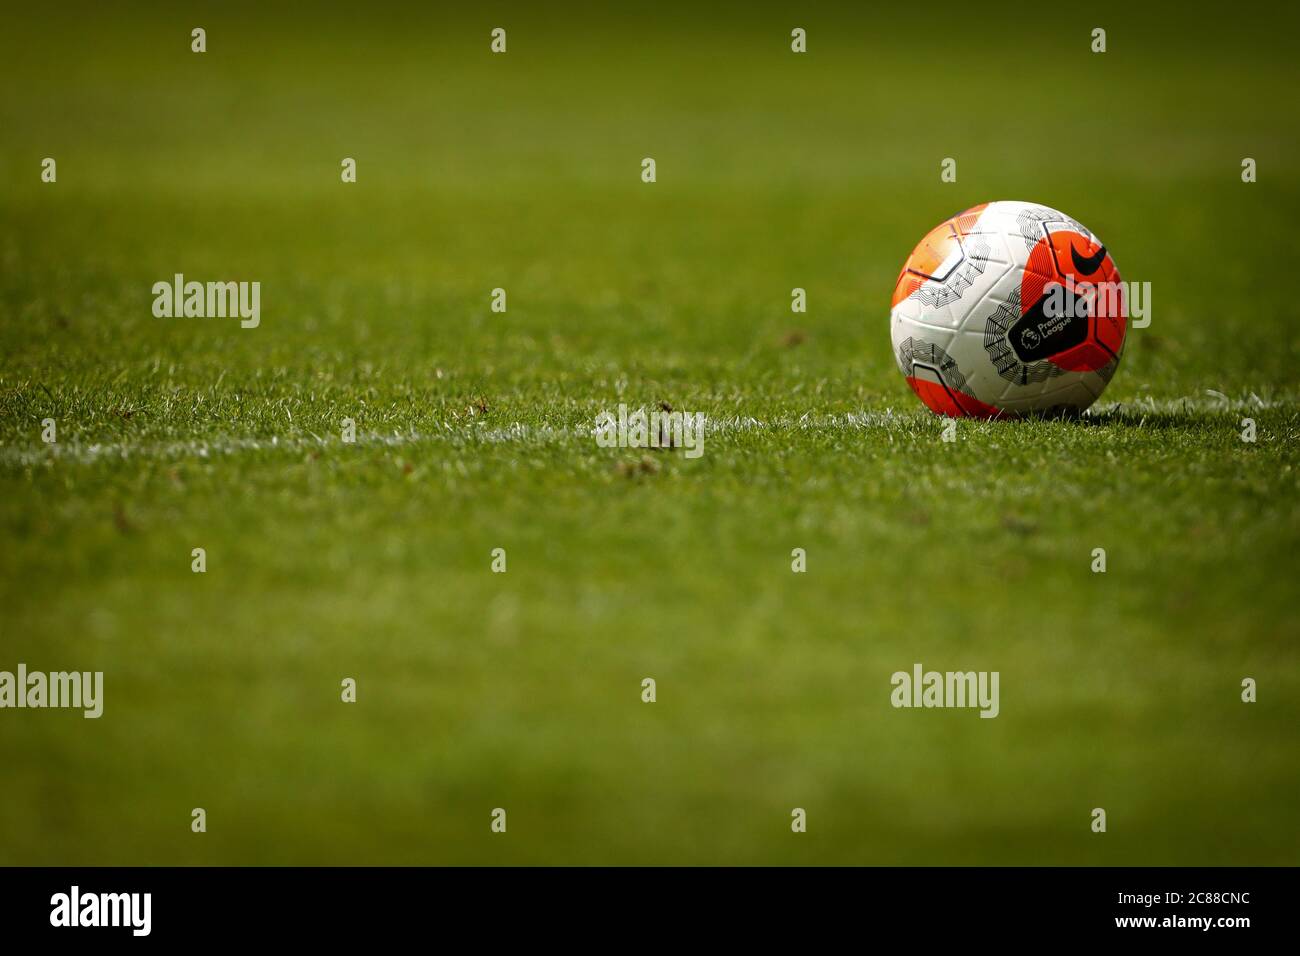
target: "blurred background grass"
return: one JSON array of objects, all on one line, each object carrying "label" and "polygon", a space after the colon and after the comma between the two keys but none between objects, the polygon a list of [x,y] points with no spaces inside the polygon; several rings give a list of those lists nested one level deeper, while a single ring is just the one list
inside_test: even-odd
[{"label": "blurred background grass", "polygon": [[[0,713],[0,861],[14,863],[1296,863],[1297,855],[1296,379],[1296,310],[1283,259],[1295,242],[1297,116],[1277,106],[1298,78],[1283,19],[1170,17],[1103,3],[1082,16],[953,6],[928,12],[740,4],[591,11],[582,8],[220,5],[28,10],[0,35],[0,223],[0,668],[105,670],[105,717],[25,710]],[[900,262],[928,227],[961,208],[997,197],[1048,202],[1096,229],[1128,278],[1153,283],[1154,322],[1132,336],[1099,423],[967,424],[953,447],[906,389],[888,351],[887,302]],[[609,451],[569,432],[500,439],[512,425],[577,427],[620,401],[760,419],[767,427],[710,435],[703,459]],[[1002,672],[1002,715],[891,709],[889,675],[912,665]],[[262,282],[262,324],[153,318],[151,284],[174,275]],[[362,443],[316,442],[356,417]],[[39,444],[44,417],[59,421],[61,454]],[[359,679],[359,703],[338,703],[341,677]],[[1238,440],[1243,414],[1260,421],[1259,444]],[[1242,677],[1260,680],[1260,703],[1239,703]],[[790,574],[790,548],[808,549],[809,573]],[[488,291],[508,289],[508,314],[489,313]],[[1094,806],[1111,814],[1105,837],[1087,829]],[[792,287],[808,289],[808,314],[788,312]],[[809,810],[809,833],[789,833],[793,806]],[[1108,53],[1088,52],[1092,27],[1108,28]],[[488,573],[493,547],[508,549],[509,573]],[[1242,157],[1258,159],[1260,183],[1240,183]],[[508,54],[488,53],[494,26],[508,29]],[[487,830],[496,806],[510,812],[506,837]],[[58,184],[38,181],[42,157],[58,159]],[[207,548],[209,573],[191,575],[189,551]],[[808,30],[808,55],[789,52],[792,27]],[[1109,549],[1108,575],[1087,571],[1097,546]],[[338,182],[342,157],[357,158],[358,183]],[[194,806],[208,809],[209,833],[189,833]],[[659,680],[659,703],[639,702],[644,676]],[[958,183],[939,182],[940,159],[957,159]],[[192,27],[207,29],[208,53],[189,52]],[[643,156],[657,159],[658,183],[639,182]]]}]

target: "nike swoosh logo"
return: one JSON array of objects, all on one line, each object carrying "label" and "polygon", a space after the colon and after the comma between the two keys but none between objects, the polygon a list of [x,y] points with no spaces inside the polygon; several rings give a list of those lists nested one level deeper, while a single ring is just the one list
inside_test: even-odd
[{"label": "nike swoosh logo", "polygon": [[1073,263],[1080,275],[1091,275],[1099,268],[1107,253],[1104,245],[1091,257],[1082,257],[1072,242],[1071,251]]}]

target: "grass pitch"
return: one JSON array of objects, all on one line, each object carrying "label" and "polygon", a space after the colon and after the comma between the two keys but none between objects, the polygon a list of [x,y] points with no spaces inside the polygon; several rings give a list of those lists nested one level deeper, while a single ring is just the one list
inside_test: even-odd
[{"label": "grass pitch", "polygon": [[[1297,309],[1283,260],[1295,242],[1299,118],[1267,97],[1300,81],[1285,32],[1263,20],[1170,23],[1122,8],[1090,13],[1108,29],[1108,53],[1089,52],[1091,20],[1028,20],[1014,9],[947,13],[961,28],[918,31],[912,13],[646,7],[624,13],[325,9],[308,16],[220,4],[200,11],[27,10],[0,38],[0,301],[0,668],[104,670],[105,714],[0,710],[0,863],[714,863],[1297,864],[1298,628]],[[1130,332],[1125,362],[1092,416],[1080,422],[961,423],[955,444],[909,392],[890,355],[887,302],[899,264],[926,230],[958,209],[999,197],[1043,201],[1078,217],[1107,243],[1126,278],[1153,283],[1152,326]],[[621,403],[706,413],[705,455],[599,449],[588,432],[596,415]],[[890,675],[913,666],[1001,672],[1001,715],[892,709]],[[192,279],[261,281],[262,323],[153,317],[151,284],[180,272]],[[508,53],[488,52],[493,26],[508,28]],[[790,53],[791,27],[808,30],[808,54]],[[192,27],[207,29],[208,53],[189,52]],[[357,159],[358,183],[340,183],[341,158]],[[791,288],[807,289],[808,313],[790,313]],[[358,703],[339,702],[342,678],[358,680]],[[942,158],[958,160],[957,183],[939,182]],[[793,807],[807,809],[808,833],[790,833]],[[1108,833],[1090,832],[1092,808],[1107,809]],[[1242,158],[1258,160],[1259,182],[1241,182]],[[207,833],[189,831],[193,807],[208,811]],[[488,829],[495,807],[508,810],[507,834]],[[45,156],[57,159],[57,183],[39,182]],[[488,310],[495,287],[508,290],[506,314]],[[807,573],[791,573],[791,549],[807,550]],[[357,420],[358,442],[340,441],[342,418]],[[1258,681],[1258,703],[1240,702],[1245,677]],[[57,447],[40,441],[45,418],[58,423]],[[508,572],[490,572],[492,549],[506,549]],[[658,702],[640,702],[644,677],[657,680]],[[190,572],[194,547],[207,550],[207,573]],[[639,180],[645,156],[656,158],[657,183]],[[1107,574],[1089,570],[1096,547],[1107,549]]]}]

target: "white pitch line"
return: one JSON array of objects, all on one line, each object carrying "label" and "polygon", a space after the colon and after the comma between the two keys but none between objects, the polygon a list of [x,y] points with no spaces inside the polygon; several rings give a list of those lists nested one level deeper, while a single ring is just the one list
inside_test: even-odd
[{"label": "white pitch line", "polygon": [[[57,462],[87,464],[109,460],[170,460],[191,458],[206,459],[248,452],[269,451],[297,452],[345,447],[341,437],[323,438],[312,434],[265,439],[235,436],[187,441],[144,443],[137,442],[75,443],[0,447],[0,465],[20,468]],[[355,447],[401,447],[426,445],[457,439],[490,444],[526,441],[545,443],[595,436],[595,426],[533,425],[517,422],[503,426],[491,427],[445,423],[442,430],[425,433],[358,434]],[[915,415],[899,416],[887,407],[886,411],[818,415],[808,412],[799,417],[764,420],[746,416],[711,418],[705,420],[705,436],[772,430],[868,430],[918,422]],[[1087,413],[1087,417],[1102,419],[1118,411],[1131,419],[1150,414],[1186,412],[1231,413],[1280,407],[1287,403],[1265,401],[1254,396],[1249,400],[1145,400],[1125,406],[1113,403]]]},{"label": "white pitch line", "polygon": [[[424,433],[358,433],[355,443],[344,443],[340,437],[323,438],[315,435],[301,435],[266,439],[232,436],[189,441],[150,443],[129,442],[89,443],[80,442],[0,448],[0,464],[23,467],[51,462],[92,463],[105,460],[210,458],[252,451],[300,451],[344,447],[349,444],[361,447],[399,447],[424,445],[458,439],[489,444],[529,441],[540,443],[594,437],[595,426],[550,426],[516,422],[503,426],[491,427],[444,424],[443,430]],[[851,414],[770,421],[746,417],[705,419],[705,435],[784,428],[809,429],[854,427],[865,428],[899,420],[888,414],[874,413]]]}]

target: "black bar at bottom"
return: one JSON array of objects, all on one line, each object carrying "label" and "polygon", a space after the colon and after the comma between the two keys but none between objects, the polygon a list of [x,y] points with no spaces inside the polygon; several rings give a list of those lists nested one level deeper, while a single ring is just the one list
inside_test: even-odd
[{"label": "black bar at bottom", "polygon": [[902,935],[926,944],[951,939],[968,943],[1063,938],[1185,942],[1200,938],[1222,944],[1292,934],[1296,868],[1038,868],[685,869],[161,868],[13,868],[0,871],[0,931],[7,943],[26,938],[94,945],[115,940],[218,943],[286,939],[296,943],[373,943],[422,933],[451,945],[453,939],[496,941],[507,936],[542,941],[659,941],[664,945],[745,939],[810,941],[840,934],[863,941]]}]

